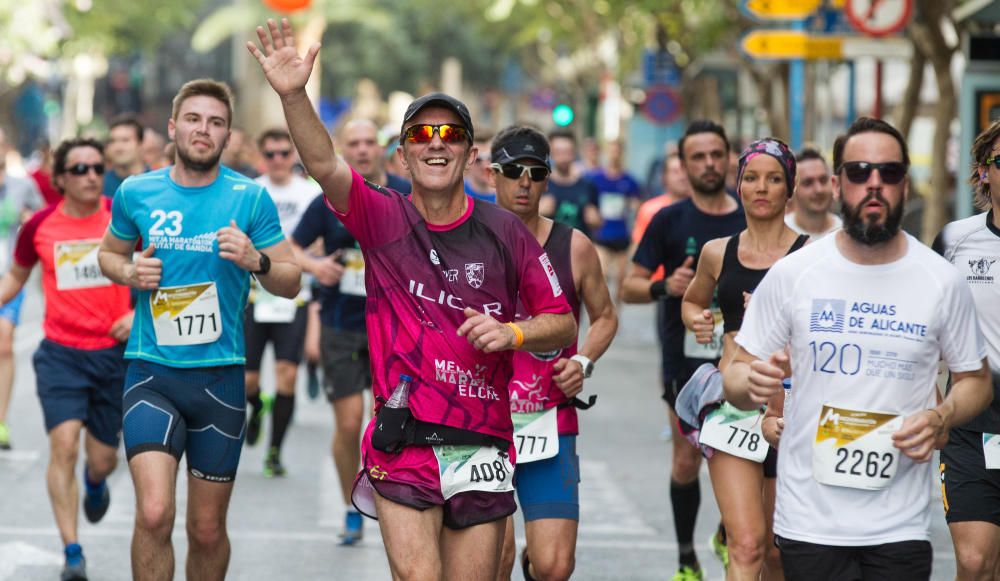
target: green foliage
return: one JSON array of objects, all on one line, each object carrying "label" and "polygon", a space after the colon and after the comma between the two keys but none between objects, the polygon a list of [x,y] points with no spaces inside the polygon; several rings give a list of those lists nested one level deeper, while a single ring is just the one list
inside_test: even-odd
[{"label": "green foliage", "polygon": [[137,50],[155,50],[166,36],[188,28],[194,23],[204,0],[174,0],[155,2],[140,0],[87,0],[93,3],[88,10],[82,11],[75,7],[85,3],[69,0],[62,5],[62,12],[66,22],[72,30],[72,36],[64,42],[63,52],[76,52],[89,49],[95,49],[108,54],[128,53]]}]

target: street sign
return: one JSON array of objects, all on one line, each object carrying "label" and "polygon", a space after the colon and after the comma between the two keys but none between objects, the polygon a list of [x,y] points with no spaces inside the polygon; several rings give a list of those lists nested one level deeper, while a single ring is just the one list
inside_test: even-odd
[{"label": "street sign", "polygon": [[900,31],[907,24],[913,9],[912,0],[847,0],[844,11],[849,22],[858,30],[867,35],[877,37],[890,35]]},{"label": "street sign", "polygon": [[644,53],[643,58],[643,77],[647,86],[662,84],[674,85],[680,82],[680,70],[677,68],[675,59],[668,51],[660,49],[660,50],[647,49]]},{"label": "street sign", "polygon": [[785,30],[754,30],[744,36],[741,42],[742,49],[749,57],[760,60],[844,60],[864,56],[873,56],[883,58],[908,58],[912,56],[912,43],[906,39],[896,38],[873,39],[868,37],[835,35],[811,35],[805,32]]},{"label": "street sign", "polygon": [[646,98],[642,106],[642,110],[649,119],[655,123],[661,125],[666,125],[676,120],[680,114],[681,107],[679,98],[674,90],[668,86],[662,85],[654,85],[646,90]]},{"label": "street sign", "polygon": [[822,0],[745,0],[742,6],[743,10],[749,17],[760,20],[799,20],[807,18],[823,4]]}]

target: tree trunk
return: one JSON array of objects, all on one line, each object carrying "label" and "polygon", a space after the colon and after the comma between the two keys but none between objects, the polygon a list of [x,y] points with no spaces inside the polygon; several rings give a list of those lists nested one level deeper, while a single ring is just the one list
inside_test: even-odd
[{"label": "tree trunk", "polygon": [[[914,53],[910,63],[908,82],[901,104],[897,123],[897,127],[904,137],[908,137],[915,116],[920,104],[920,94],[924,79],[924,74],[926,62],[926,58],[923,52],[917,48]],[[912,32],[908,37],[913,40]]]},{"label": "tree trunk", "polygon": [[952,186],[946,164],[951,122],[957,109],[957,99],[954,80],[951,75],[950,66],[956,47],[949,46],[941,31],[943,20],[951,10],[952,0],[919,0],[918,5],[922,18],[913,22],[911,35],[916,49],[932,64],[935,74],[939,96],[939,100],[934,109],[935,129],[932,146],[931,185],[925,197],[925,205],[920,236],[924,242],[929,244],[948,221]]}]

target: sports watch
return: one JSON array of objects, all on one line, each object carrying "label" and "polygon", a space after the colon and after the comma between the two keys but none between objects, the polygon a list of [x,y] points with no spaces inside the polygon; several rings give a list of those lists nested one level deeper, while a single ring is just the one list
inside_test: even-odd
[{"label": "sports watch", "polygon": [[579,353],[574,355],[570,359],[577,362],[581,365],[583,373],[584,378],[590,378],[593,372],[594,368],[594,362],[585,356]]},{"label": "sports watch", "polygon": [[253,274],[258,275],[265,275],[269,272],[271,267],[271,263],[269,258],[266,254],[261,252],[260,254],[259,267],[257,271],[252,271]]}]

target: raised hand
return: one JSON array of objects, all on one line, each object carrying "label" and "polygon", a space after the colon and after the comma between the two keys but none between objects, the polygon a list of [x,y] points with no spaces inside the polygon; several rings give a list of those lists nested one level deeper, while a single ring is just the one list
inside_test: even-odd
[{"label": "raised hand", "polygon": [[295,43],[291,25],[287,18],[282,18],[280,29],[273,19],[267,19],[267,30],[260,25],[256,30],[262,48],[258,48],[253,42],[248,41],[246,46],[261,66],[267,81],[279,96],[289,95],[304,90],[311,73],[321,45],[317,42],[310,46],[304,58],[299,56]]}]

